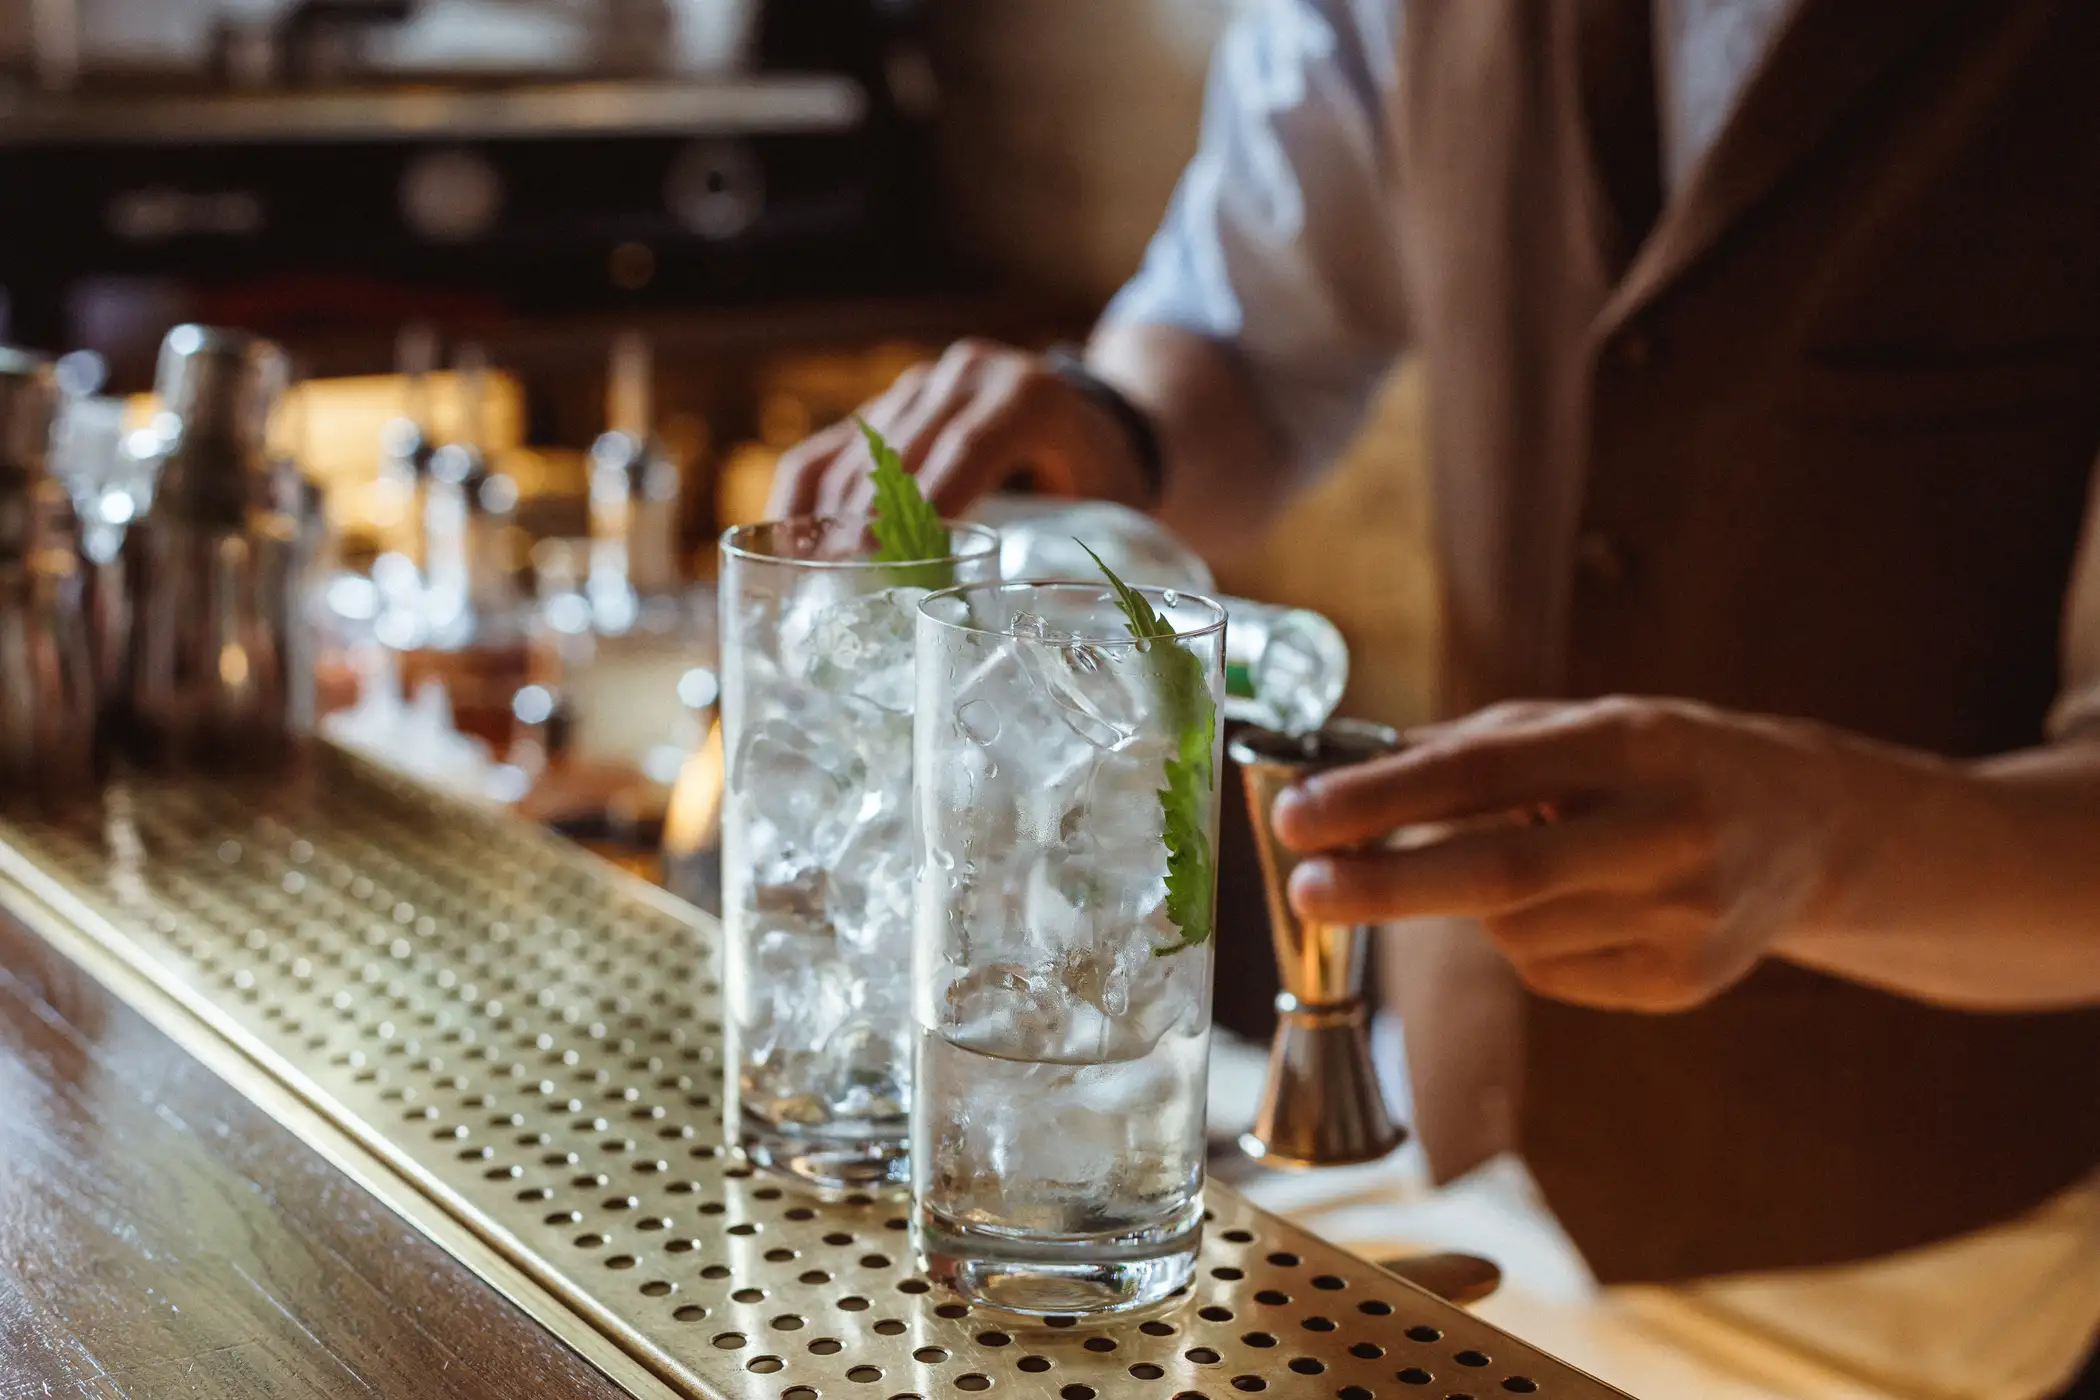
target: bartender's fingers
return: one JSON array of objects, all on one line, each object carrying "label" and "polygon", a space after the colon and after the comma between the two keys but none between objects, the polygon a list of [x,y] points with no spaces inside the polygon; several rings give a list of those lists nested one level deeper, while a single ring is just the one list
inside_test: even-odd
[{"label": "bartender's fingers", "polygon": [[[836,458],[826,475],[819,497],[818,508],[821,515],[840,520],[861,520],[869,515],[873,498],[872,477],[873,465],[872,458],[856,423],[854,430],[855,441]],[[866,420],[873,426],[873,418]]]},{"label": "bartender's fingers", "polygon": [[987,342],[965,339],[952,344],[931,368],[919,393],[899,414],[893,426],[885,430],[891,446],[897,451],[907,470],[915,474],[921,471],[940,434],[955,418],[971,409],[982,398],[998,398],[1007,378],[1000,369],[1009,352]]},{"label": "bartender's fingers", "polygon": [[900,424],[927,392],[933,368],[921,364],[905,371],[892,386],[845,422],[851,443],[830,461],[818,494],[817,509],[823,515],[852,520],[866,515],[873,498],[872,478],[873,462],[862,427],[863,423],[894,443]]},{"label": "bartender's fingers", "polygon": [[817,432],[784,453],[777,464],[768,503],[768,516],[777,519],[798,515],[833,513],[854,471],[867,472],[868,461],[857,418],[879,413],[894,395],[914,393],[926,370],[923,365],[907,369],[890,387],[857,412]]},{"label": "bartender's fingers", "polygon": [[1280,795],[1272,815],[1276,833],[1286,846],[1305,853],[1367,845],[1402,827],[1537,807],[1621,782],[1628,777],[1619,748],[1591,729],[1551,724],[1521,730],[1450,736],[1406,751],[1318,775]]},{"label": "bartender's fingers", "polygon": [[849,419],[823,429],[784,453],[775,467],[766,510],[769,519],[780,519],[815,513],[823,478],[835,461],[851,444],[857,430]]},{"label": "bartender's fingers", "polygon": [[1485,925],[1491,938],[1522,976],[1531,966],[1542,966],[1579,955],[1595,953],[1640,941],[1649,925],[1650,911],[1646,901],[1635,901],[1624,893],[1580,891],[1494,915]]},{"label": "bartender's fingers", "polygon": [[1518,969],[1523,982],[1532,992],[1552,999],[1603,1010],[1664,1014],[1688,1010],[1712,996],[1719,986],[1702,981],[1688,960],[1657,944],[1635,942],[1572,955],[1538,960]]},{"label": "bartender's fingers", "polygon": [[1414,746],[1462,735],[1534,725],[1570,717],[1579,708],[1564,701],[1532,700],[1516,700],[1497,703],[1467,714],[1436,722],[1413,726],[1405,731],[1404,738]]},{"label": "bartender's fingers", "polygon": [[1309,858],[1293,873],[1288,890],[1291,906],[1305,919],[1337,923],[1378,922],[1433,915],[1494,916],[1577,891],[1636,890],[1655,886],[1680,871],[1689,852],[1676,823],[1658,815],[1603,810],[1574,821],[1543,826],[1500,826],[1462,831],[1417,848],[1322,855]]},{"label": "bartender's fingers", "polygon": [[921,490],[945,517],[958,516],[979,499],[1032,467],[1039,455],[1040,430],[1013,396],[983,398],[949,422],[927,456],[920,474]]},{"label": "bartender's fingers", "polygon": [[[952,354],[933,364],[917,366],[858,415],[896,451],[906,471],[915,472],[926,451],[926,438],[966,400],[967,387],[961,376],[965,369]],[[860,519],[870,514],[874,503],[873,460],[859,424],[850,422],[854,445],[830,467],[819,499],[823,513],[845,519]]]}]

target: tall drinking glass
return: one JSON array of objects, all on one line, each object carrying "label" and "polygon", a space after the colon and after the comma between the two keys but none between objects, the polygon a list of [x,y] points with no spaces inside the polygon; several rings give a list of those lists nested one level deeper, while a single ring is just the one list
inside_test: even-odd
[{"label": "tall drinking glass", "polygon": [[1171,635],[1135,641],[1113,591],[1098,583],[1001,584],[936,593],[920,605],[915,796],[922,850],[913,959],[918,1089],[912,1118],[916,1240],[930,1274],[975,1302],[1037,1316],[1120,1311],[1156,1303],[1189,1279],[1200,1240],[1213,951],[1209,938],[1218,816],[1216,715],[1223,688],[1224,613],[1213,601],[1170,591],[1138,590]]},{"label": "tall drinking glass", "polygon": [[949,557],[900,565],[871,563],[859,523],[798,519],[733,529],[723,536],[720,590],[723,736],[727,764],[723,840],[723,908],[726,927],[726,1132],[752,1160],[822,1188],[851,1189],[904,1180],[911,1082],[909,990],[914,852],[911,799],[916,608],[931,587],[996,578],[997,535],[982,527],[954,526]]}]

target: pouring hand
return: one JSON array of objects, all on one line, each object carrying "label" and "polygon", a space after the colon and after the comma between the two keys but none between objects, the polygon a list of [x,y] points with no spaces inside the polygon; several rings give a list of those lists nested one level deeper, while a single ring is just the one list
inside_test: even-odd
[{"label": "pouring hand", "polygon": [[[1599,1007],[1660,1012],[1693,1006],[1740,979],[1781,940],[1827,916],[1862,854],[1950,766],[1808,723],[1748,716],[1671,700],[1609,699],[1584,703],[1516,703],[1416,732],[1406,752],[1314,778],[1280,798],[1274,814],[1279,838],[1309,858],[1295,872],[1289,895],[1301,916],[1340,923],[1439,915],[1477,916],[1528,986],[1543,995]],[[1423,839],[1402,849],[1379,844],[1408,827]]]},{"label": "pouring hand", "polygon": [[[909,368],[890,388],[862,408],[859,416],[885,436],[920,482],[922,493],[947,517],[959,515],[977,499],[1024,474],[1045,493],[1138,502],[1146,487],[1125,432],[1108,411],[1051,371],[1039,356],[994,343],[966,339],[950,347],[938,361]],[[816,434],[784,455],[777,467],[768,511],[775,518],[810,513],[851,517],[866,512],[872,502],[871,467],[859,429],[851,417]]]}]

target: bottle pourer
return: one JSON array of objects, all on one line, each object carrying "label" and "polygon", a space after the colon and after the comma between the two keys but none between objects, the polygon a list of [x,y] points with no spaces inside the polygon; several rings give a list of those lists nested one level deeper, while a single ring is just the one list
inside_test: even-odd
[{"label": "bottle pourer", "polygon": [[1241,729],[1228,748],[1244,779],[1263,877],[1282,989],[1265,1090],[1253,1128],[1240,1139],[1244,1151],[1263,1163],[1291,1167],[1318,1167],[1370,1161],[1387,1155],[1405,1140],[1406,1130],[1391,1117],[1369,1052],[1365,977],[1371,930],[1367,926],[1317,923],[1300,919],[1289,905],[1286,886],[1299,858],[1278,842],[1270,818],[1279,793],[1313,774],[1398,751],[1399,735],[1383,726],[1341,719],[1307,735],[1289,735],[1257,728]]}]

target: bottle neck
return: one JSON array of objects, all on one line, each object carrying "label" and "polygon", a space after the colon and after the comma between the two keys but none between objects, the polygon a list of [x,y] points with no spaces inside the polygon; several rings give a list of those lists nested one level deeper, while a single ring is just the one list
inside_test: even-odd
[{"label": "bottle neck", "polygon": [[683,582],[676,549],[680,511],[676,466],[640,440],[610,435],[600,443],[592,476],[589,587],[594,596],[626,591],[641,598],[675,592]]},{"label": "bottle neck", "polygon": [[505,554],[504,519],[485,512],[473,511],[468,515],[467,538],[467,575],[469,600],[483,617],[492,617],[509,606],[512,597],[511,578]]},{"label": "bottle neck", "polygon": [[439,623],[469,612],[484,629],[510,613],[513,588],[505,555],[505,516],[483,508],[472,499],[473,486],[433,481],[429,486],[426,519],[426,581],[433,619]]},{"label": "bottle neck", "polygon": [[1348,681],[1348,645],[1329,619],[1309,610],[1231,597],[1219,599],[1227,614],[1225,653],[1226,715],[1268,728],[1300,733],[1318,728],[1333,715]]},{"label": "bottle neck", "polygon": [[1227,613],[1225,669],[1225,692],[1230,699],[1255,700],[1259,664],[1276,617],[1286,610],[1274,605],[1231,596],[1221,596],[1216,599]]}]

